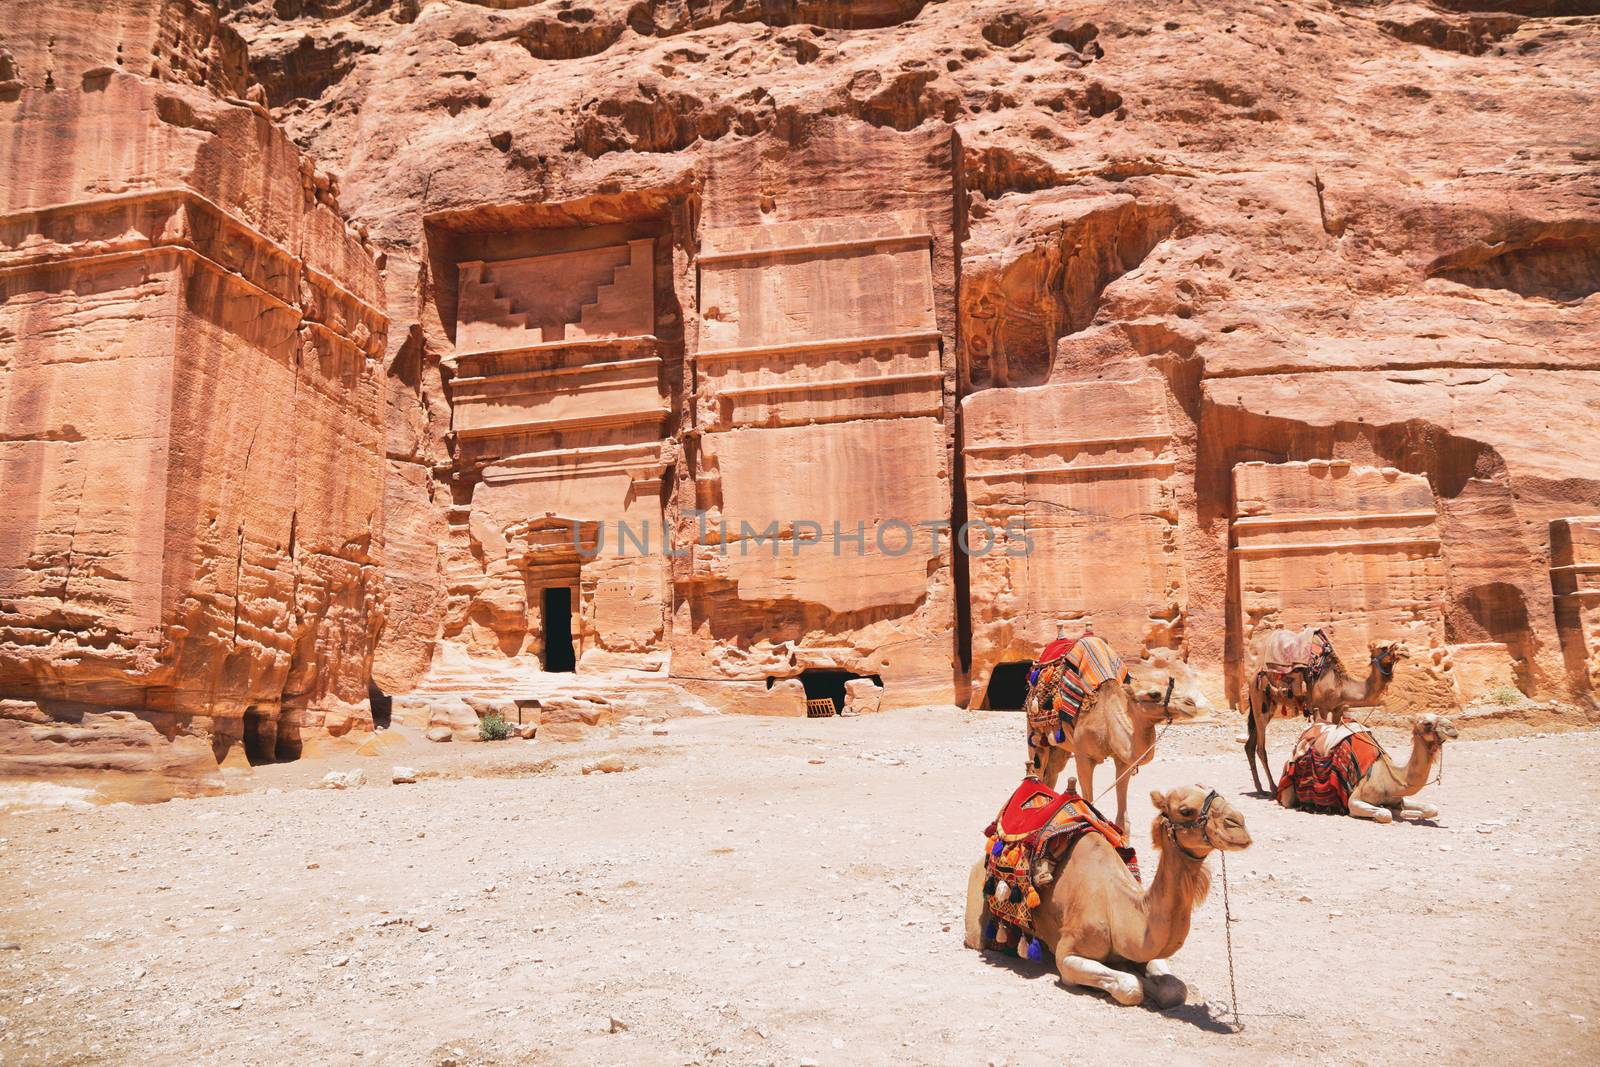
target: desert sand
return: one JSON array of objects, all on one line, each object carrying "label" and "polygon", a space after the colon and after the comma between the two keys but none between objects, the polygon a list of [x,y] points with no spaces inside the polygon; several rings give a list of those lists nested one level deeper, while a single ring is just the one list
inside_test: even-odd
[{"label": "desert sand", "polygon": [[[21,946],[0,953],[0,1053],[5,1064],[224,1063],[423,1064],[973,1064],[1594,1063],[1600,1010],[1599,920],[1589,898],[1600,864],[1589,820],[1600,793],[1600,734],[1590,731],[1471,737],[1448,745],[1443,781],[1421,794],[1442,808],[1438,823],[1386,825],[1287,810],[1251,794],[1232,719],[1173,729],[1135,783],[1134,834],[1148,863],[1149,790],[1204,781],[1240,806],[1256,841],[1228,867],[1242,1031],[1233,1031],[1220,872],[1173,967],[1190,985],[1190,1005],[1163,1014],[1064,989],[1048,967],[965,950],[960,925],[967,868],[981,851],[981,832],[1021,775],[1019,717],[945,708],[816,721],[714,716],[600,730],[580,743],[414,744],[380,757],[341,756],[230,773],[230,795],[149,805],[21,811],[15,789],[0,831],[0,939]],[[315,788],[327,771],[361,769],[370,784],[338,791]],[[627,771],[582,775],[583,765],[620,755]],[[394,762],[415,767],[418,784],[390,785]],[[1283,758],[1292,732],[1278,725],[1273,759]],[[1379,728],[1384,744],[1405,751],[1400,730]]]}]

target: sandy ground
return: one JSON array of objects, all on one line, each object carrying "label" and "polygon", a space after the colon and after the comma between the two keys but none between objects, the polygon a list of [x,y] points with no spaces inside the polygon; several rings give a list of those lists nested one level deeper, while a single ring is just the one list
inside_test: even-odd
[{"label": "sandy ground", "polygon": [[[825,721],[701,718],[576,744],[420,745],[396,757],[339,759],[257,769],[236,795],[142,807],[7,814],[0,823],[0,940],[21,944],[0,954],[0,1062],[7,1064],[169,1063],[468,1064],[971,1064],[1594,1063],[1600,1060],[1600,917],[1593,813],[1600,804],[1600,732],[1577,732],[1452,743],[1443,782],[1423,794],[1444,809],[1437,825],[1392,825],[1284,811],[1253,795],[1232,722],[1175,729],[1135,783],[1137,836],[1148,863],[1149,790],[1197,781],[1218,787],[1243,810],[1256,844],[1229,862],[1242,1033],[1224,1023],[1230,997],[1219,879],[1174,967],[1191,985],[1191,1005],[1162,1014],[1064,988],[1045,966],[977,955],[960,944],[965,872],[981,850],[981,831],[1018,780],[1023,751],[1019,718],[944,709]],[[361,766],[374,784],[344,792],[309,788],[330,767]],[[611,751],[635,765],[625,773],[580,775],[579,764]],[[395,761],[434,775],[413,786],[388,784]],[[1293,731],[1279,728],[1280,759]]]}]

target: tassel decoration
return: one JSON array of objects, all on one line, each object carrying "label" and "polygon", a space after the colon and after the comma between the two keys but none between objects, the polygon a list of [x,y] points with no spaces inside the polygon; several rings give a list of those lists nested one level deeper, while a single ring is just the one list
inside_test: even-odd
[{"label": "tassel decoration", "polygon": [[996,940],[998,930],[998,926],[997,922],[991,920],[984,928],[983,936],[986,941],[992,942]]},{"label": "tassel decoration", "polygon": [[991,876],[985,882],[983,891],[985,896],[993,896],[996,888],[996,880]]},{"label": "tassel decoration", "polygon": [[994,856],[999,857],[1004,849],[1004,845],[1003,841],[996,839],[990,849],[991,854]]},{"label": "tassel decoration", "polygon": [[1030,889],[1025,900],[1026,905],[1031,909],[1035,909],[1040,906],[1041,900],[1039,895],[1036,889]]},{"label": "tassel decoration", "polygon": [[997,944],[1006,944],[1010,939],[1009,928],[1005,926],[1000,926],[997,931],[994,939]]},{"label": "tassel decoration", "polygon": [[998,902],[1004,903],[1009,899],[1010,893],[1010,886],[1004,881],[998,881],[992,897]]},{"label": "tassel decoration", "polygon": [[1041,942],[1036,938],[1030,942],[1027,954],[1028,959],[1036,961],[1042,960],[1044,954]]},{"label": "tassel decoration", "polygon": [[1054,735],[1054,740],[1056,744],[1060,744],[1064,743],[1065,737],[1064,729],[1058,727]]}]

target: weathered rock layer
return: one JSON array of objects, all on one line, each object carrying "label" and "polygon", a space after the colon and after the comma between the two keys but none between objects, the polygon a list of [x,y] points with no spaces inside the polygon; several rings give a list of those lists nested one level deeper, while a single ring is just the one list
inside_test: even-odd
[{"label": "weathered rock layer", "polygon": [[[1403,638],[1414,649],[1388,697],[1395,710],[1464,702],[1500,686],[1580,700],[1597,682],[1592,518],[1600,509],[1600,218],[1596,204],[1600,18],[1585,5],[1255,4],[1051,7],[1035,3],[646,4],[614,2],[232,3],[223,22],[197,3],[128,3],[39,13],[0,40],[6,98],[4,457],[21,518],[0,534],[0,695],[209,719],[338,730],[365,721],[364,691],[435,690],[466,655],[604,690],[666,680],[720,707],[787,713],[871,677],[886,704],[1004,702],[1016,668],[1063,622],[1087,618],[1128,653],[1173,648],[1233,693],[1253,634],[1268,626],[1324,623],[1354,661],[1369,639]],[[382,274],[330,205],[335,185],[306,166],[277,125],[341,180],[337,194],[377,251]]]}]

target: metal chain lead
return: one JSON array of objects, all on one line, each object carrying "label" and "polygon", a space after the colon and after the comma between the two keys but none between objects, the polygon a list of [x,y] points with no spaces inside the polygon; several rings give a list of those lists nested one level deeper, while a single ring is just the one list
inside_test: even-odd
[{"label": "metal chain lead", "polygon": [[1231,930],[1232,924],[1236,921],[1232,915],[1227,871],[1226,850],[1219,850],[1221,857],[1221,866],[1223,878],[1224,900],[1224,916],[1225,936],[1230,982],[1231,1011],[1236,1032],[1243,1029],[1238,1010],[1238,1002]]}]

